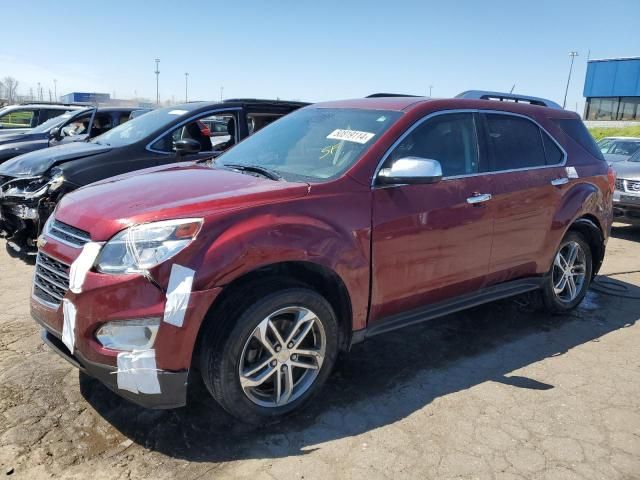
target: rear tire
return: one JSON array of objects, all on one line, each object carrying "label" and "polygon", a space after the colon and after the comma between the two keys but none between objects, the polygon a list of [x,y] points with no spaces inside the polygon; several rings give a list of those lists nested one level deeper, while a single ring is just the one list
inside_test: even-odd
[{"label": "rear tire", "polygon": [[542,290],[542,299],[545,309],[552,313],[565,313],[575,308],[585,297],[592,279],[593,260],[590,246],[582,234],[575,231],[570,231],[565,236],[560,244],[549,272],[545,278]]},{"label": "rear tire", "polygon": [[201,365],[203,381],[214,398],[230,414],[242,421],[257,424],[269,423],[298,409],[318,392],[328,377],[336,361],[339,339],[338,323],[334,311],[326,299],[311,289],[296,286],[263,293],[254,291],[253,295],[236,298],[228,304],[237,306],[234,314],[229,307],[224,315],[231,314],[228,318],[210,319],[214,325],[216,321],[228,320],[224,328],[210,328],[205,334],[201,347]]}]

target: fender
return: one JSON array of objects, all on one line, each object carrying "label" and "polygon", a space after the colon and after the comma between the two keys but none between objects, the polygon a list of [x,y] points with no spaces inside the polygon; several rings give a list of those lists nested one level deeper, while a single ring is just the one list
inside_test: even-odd
[{"label": "fender", "polygon": [[604,244],[600,252],[594,252],[594,275],[601,265],[604,254],[604,247],[610,222],[607,220],[611,209],[605,207],[606,203],[601,190],[591,182],[581,182],[570,185],[562,198],[561,203],[554,216],[545,250],[546,254],[542,263],[549,270],[559,244],[570,228],[579,225],[581,229],[586,228],[595,235],[592,240]]},{"label": "fender", "polygon": [[[259,269],[285,262],[307,262],[327,268],[338,276],[346,288],[351,303],[353,328],[358,329],[366,326],[369,303],[370,261],[370,202],[353,200],[348,203],[334,196],[327,201],[341,203],[342,214],[330,216],[334,211],[328,205],[321,209],[316,208],[317,204],[309,203],[309,207],[314,206],[312,211],[306,209],[298,214],[286,214],[286,205],[271,206],[270,210],[261,208],[259,213],[252,209],[227,215],[225,219],[217,218],[214,223],[216,231],[207,232],[200,240],[204,247],[195,263],[199,264],[196,288],[200,290],[222,287],[243,276]],[[361,225],[354,229],[353,218],[361,219]]]}]

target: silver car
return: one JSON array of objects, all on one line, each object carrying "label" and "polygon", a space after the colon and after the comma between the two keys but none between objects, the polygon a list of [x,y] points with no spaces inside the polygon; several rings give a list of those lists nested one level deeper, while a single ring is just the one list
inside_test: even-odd
[{"label": "silver car", "polygon": [[616,162],[611,165],[617,175],[615,185],[615,190],[613,198],[614,208],[614,220],[619,222],[631,224],[640,225],[640,149],[626,161]]},{"label": "silver car", "polygon": [[607,161],[610,165],[618,162],[627,160],[640,149],[640,138],[634,137],[606,137],[598,141],[598,146]]}]

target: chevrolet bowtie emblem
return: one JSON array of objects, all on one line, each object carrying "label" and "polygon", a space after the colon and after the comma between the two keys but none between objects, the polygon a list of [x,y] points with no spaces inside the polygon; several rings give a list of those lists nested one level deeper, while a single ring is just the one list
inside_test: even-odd
[{"label": "chevrolet bowtie emblem", "polygon": [[40,249],[44,247],[46,245],[47,241],[44,236],[40,236],[37,241],[37,245],[38,249]]}]

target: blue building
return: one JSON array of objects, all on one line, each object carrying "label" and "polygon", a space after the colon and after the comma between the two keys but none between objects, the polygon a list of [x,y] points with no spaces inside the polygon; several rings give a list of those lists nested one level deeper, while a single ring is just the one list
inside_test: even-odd
[{"label": "blue building", "polygon": [[584,96],[586,100],[584,116],[585,120],[633,120],[640,121],[640,57],[614,59],[592,60],[588,62],[584,91]]},{"label": "blue building", "polygon": [[67,94],[60,97],[60,100],[64,103],[88,103],[92,104],[103,103],[109,103],[110,99],[110,94],[106,93],[73,92]]}]

